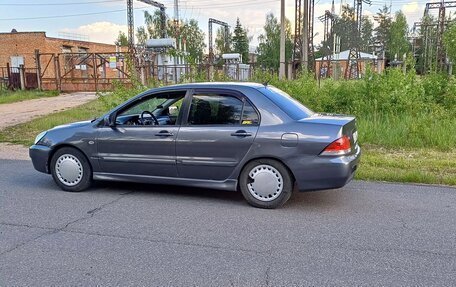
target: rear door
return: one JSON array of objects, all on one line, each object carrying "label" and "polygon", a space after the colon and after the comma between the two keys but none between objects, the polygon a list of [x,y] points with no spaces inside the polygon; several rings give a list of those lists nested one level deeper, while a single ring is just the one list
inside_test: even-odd
[{"label": "rear door", "polygon": [[176,140],[177,165],[179,177],[197,179],[220,180],[227,179],[249,150],[253,142],[257,132],[260,120],[258,112],[244,96],[231,91],[219,90],[195,90],[191,96],[190,105],[187,111],[187,115],[184,119]]}]

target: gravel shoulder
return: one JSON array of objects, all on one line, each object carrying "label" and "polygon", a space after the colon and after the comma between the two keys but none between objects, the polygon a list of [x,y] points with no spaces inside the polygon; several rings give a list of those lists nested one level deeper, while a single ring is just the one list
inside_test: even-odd
[{"label": "gravel shoulder", "polygon": [[0,130],[4,129],[4,128],[29,121],[34,118],[81,105],[97,98],[96,94],[92,92],[76,92],[78,93],[65,94],[55,97],[37,99],[7,104],[0,104]]},{"label": "gravel shoulder", "polygon": [[28,160],[29,158],[28,152],[28,148],[21,145],[17,145],[13,144],[5,143],[0,142],[0,160]]}]

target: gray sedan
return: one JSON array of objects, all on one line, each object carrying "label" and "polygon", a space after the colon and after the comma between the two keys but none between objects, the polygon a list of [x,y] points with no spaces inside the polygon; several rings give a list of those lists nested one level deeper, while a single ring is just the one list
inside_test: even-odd
[{"label": "gray sedan", "polygon": [[93,180],[108,180],[180,185],[235,191],[240,190],[249,204],[263,208],[275,208],[284,204],[290,197],[293,190],[305,191],[338,188],[343,186],[352,179],[358,166],[361,152],[357,140],[356,122],[355,117],[318,114],[313,112],[279,89],[266,85],[250,83],[201,83],[170,86],[149,90],[127,101],[96,120],[75,123],[57,127],[39,134],[29,152],[36,170],[52,175],[55,181],[63,190],[76,192],[87,189]]}]

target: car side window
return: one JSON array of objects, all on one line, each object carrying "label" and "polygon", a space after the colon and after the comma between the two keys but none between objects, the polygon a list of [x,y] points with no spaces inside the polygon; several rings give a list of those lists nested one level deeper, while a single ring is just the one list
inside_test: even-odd
[{"label": "car side window", "polygon": [[175,92],[163,93],[155,95],[139,100],[117,114],[116,121],[116,125],[137,126],[171,125],[176,124],[179,113],[179,108],[181,107],[186,91]]},{"label": "car side window", "polygon": [[197,94],[193,95],[189,113],[188,124],[193,125],[257,125],[259,122],[257,113],[249,103],[233,96],[221,94]]},{"label": "car side window", "polygon": [[246,101],[244,105],[241,124],[244,125],[258,125],[259,123],[259,117],[256,111],[250,103]]}]

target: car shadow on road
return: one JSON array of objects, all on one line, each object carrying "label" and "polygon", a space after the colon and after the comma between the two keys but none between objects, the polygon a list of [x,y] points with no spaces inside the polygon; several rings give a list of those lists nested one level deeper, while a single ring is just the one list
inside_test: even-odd
[{"label": "car shadow on road", "polygon": [[91,189],[96,192],[104,190],[110,190],[114,189],[118,191],[131,192],[145,194],[158,194],[162,196],[170,196],[199,198],[210,199],[215,199],[221,201],[231,201],[239,203],[243,203],[244,201],[241,193],[239,192],[227,191],[201,188],[170,185],[161,185],[137,183],[119,182],[97,181]]},{"label": "car shadow on road", "polygon": [[[169,185],[160,185],[136,183],[97,181],[93,188],[95,192],[101,192],[104,190],[123,190],[126,192],[132,192],[146,194],[157,194],[168,197],[184,197],[189,198],[214,200],[226,202],[232,202],[241,205],[247,205],[240,191],[228,191],[181,186]],[[347,197],[347,190],[341,189],[336,190],[332,190],[308,192],[304,192],[294,191],[292,196],[289,201],[285,204],[283,208],[290,209],[302,209],[303,207],[324,208],[331,208],[344,205]]]}]

